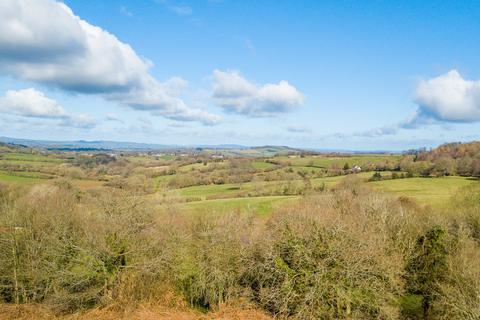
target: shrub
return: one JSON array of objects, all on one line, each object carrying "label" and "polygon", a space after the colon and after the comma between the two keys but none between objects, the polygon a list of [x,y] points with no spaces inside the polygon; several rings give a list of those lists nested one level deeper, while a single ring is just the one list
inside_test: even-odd
[{"label": "shrub", "polygon": [[80,192],[67,181],[53,181],[49,184],[19,189],[0,185],[0,299],[5,302],[20,303],[43,303],[63,312],[73,312],[79,309],[112,304],[124,308],[147,301],[154,302],[167,290],[182,295],[191,306],[209,310],[233,300],[246,300],[281,318],[308,319],[419,319],[428,317],[437,319],[478,319],[480,315],[480,258],[478,185],[462,190],[452,203],[452,209],[435,212],[419,206],[407,198],[395,199],[369,189],[360,178],[348,175],[332,192],[305,196],[300,202],[284,205],[267,219],[233,213],[224,215],[212,213],[196,214],[184,213],[167,203],[165,211],[153,210],[139,193],[113,188],[93,194]]},{"label": "shrub", "polygon": [[382,180],[382,174],[381,176],[380,172],[375,172],[369,180],[370,181],[378,181]]},{"label": "shrub", "polygon": [[414,308],[412,305],[415,300],[418,304],[417,314],[421,309],[424,319],[429,319],[432,311],[432,307],[434,302],[437,298],[439,290],[438,285],[443,281],[447,273],[446,258],[448,253],[445,242],[446,232],[442,227],[434,227],[418,238],[415,248],[406,267],[406,289],[408,296],[410,307],[409,313],[412,313]]},{"label": "shrub", "polygon": [[28,194],[18,198],[12,205],[1,208],[0,224],[5,230],[0,231],[1,260],[0,268],[1,300],[9,302],[39,302],[46,301],[58,311],[73,311],[79,308],[91,307],[112,296],[123,268],[130,264],[133,266],[143,259],[136,256],[146,244],[143,233],[150,223],[148,216],[134,198],[124,197],[118,194],[102,196],[99,200],[90,199],[91,202],[83,203],[86,199],[79,198],[74,190],[61,186],[44,185],[34,187]]}]

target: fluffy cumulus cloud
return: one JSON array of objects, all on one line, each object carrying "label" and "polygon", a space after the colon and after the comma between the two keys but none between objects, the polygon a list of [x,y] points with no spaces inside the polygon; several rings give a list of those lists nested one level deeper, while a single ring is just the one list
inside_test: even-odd
[{"label": "fluffy cumulus cloud", "polygon": [[417,86],[414,101],[418,107],[413,113],[401,122],[388,126],[373,129],[362,132],[355,133],[354,136],[371,137],[378,137],[388,135],[395,135],[400,129],[416,129],[430,125],[444,125],[452,123],[472,123],[480,121],[480,81],[468,80],[463,78],[457,70],[452,70],[444,74],[433,78],[420,81]]},{"label": "fluffy cumulus cloud", "polygon": [[227,71],[215,70],[213,74],[213,97],[216,103],[228,112],[239,114],[251,117],[262,117],[271,116],[292,111],[304,104],[304,95],[286,81],[282,80],[277,84],[256,85],[247,80],[239,73],[235,71]]},{"label": "fluffy cumulus cloud", "polygon": [[3,97],[0,97],[0,113],[9,114],[21,117],[32,118],[38,118],[56,120],[61,125],[82,128],[91,128],[95,126],[95,121],[91,116],[83,114],[70,114],[60,105],[54,100],[46,96],[41,92],[33,88],[27,88],[29,89],[13,90],[8,90]]},{"label": "fluffy cumulus cloud", "polygon": [[480,121],[480,81],[465,80],[456,69],[445,74],[428,80],[421,81],[417,88],[415,101],[419,106],[418,117],[430,117],[440,121],[451,122],[473,122]]},{"label": "fluffy cumulus cloud", "polygon": [[110,33],[81,19],[73,13],[71,9],[63,3],[52,0],[1,0],[0,5],[0,73],[9,74],[21,79],[50,85],[74,92],[100,94],[107,99],[124,104],[136,109],[147,110],[154,110],[153,114],[184,121],[198,121],[205,124],[213,124],[221,120],[219,116],[188,107],[177,95],[180,88],[185,86],[185,81],[179,78],[174,78],[162,84],[148,73],[153,63],[142,58],[127,44],[122,42]]}]

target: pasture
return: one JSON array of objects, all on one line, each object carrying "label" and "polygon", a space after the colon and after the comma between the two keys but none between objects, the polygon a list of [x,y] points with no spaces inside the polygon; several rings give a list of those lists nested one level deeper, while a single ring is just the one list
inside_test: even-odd
[{"label": "pasture", "polygon": [[443,206],[448,203],[452,196],[456,194],[462,187],[480,183],[477,179],[454,176],[453,177],[431,178],[417,178],[399,179],[370,182],[369,185],[379,190],[399,196],[405,196],[416,200],[418,203],[438,207]]},{"label": "pasture", "polygon": [[4,153],[0,154],[0,160],[3,161],[8,161],[31,162],[48,162],[61,163],[65,161],[63,159],[55,157],[38,154],[26,153],[17,153],[11,152],[13,153]]},{"label": "pasture", "polygon": [[[182,207],[192,212],[210,211],[225,212],[232,210],[239,210],[243,212],[257,212],[263,215],[273,211],[276,204],[298,200],[306,192],[324,192],[332,189],[344,179],[346,175],[325,176],[329,168],[358,165],[367,167],[379,163],[397,163],[401,155],[377,154],[334,156],[330,155],[288,156],[278,156],[258,159],[254,158],[247,159],[235,158],[237,168],[239,163],[246,163],[245,169],[250,171],[250,181],[239,183],[207,183],[183,187],[169,185],[171,181],[186,176],[193,180],[197,175],[230,175],[232,160],[212,161],[191,161],[176,157],[172,154],[155,155],[135,154],[125,154],[120,158],[138,169],[142,168],[146,174],[165,171],[169,171],[174,174],[146,177],[145,183],[153,186],[154,194],[148,198],[155,199],[166,197],[179,202]],[[399,196],[406,196],[416,200],[420,204],[439,206],[444,204],[461,188],[477,181],[460,177],[398,179],[367,182],[374,172],[366,171],[355,175],[375,190],[379,190]],[[0,157],[0,166],[7,168],[13,165],[19,166],[16,171],[0,170],[0,182],[28,185],[48,182],[53,179],[63,177],[56,168],[60,165],[71,162],[66,155],[14,152],[1,152]],[[104,175],[92,175],[81,178],[76,177],[71,180],[73,185],[83,190],[91,190],[105,187],[106,179],[119,179],[118,174]],[[387,177],[391,175],[391,171],[383,171],[382,176]],[[269,174],[271,181],[265,181]]]},{"label": "pasture", "polygon": [[12,183],[22,185],[29,185],[34,184],[41,183],[43,179],[42,179],[37,176],[33,175],[29,175],[25,173],[19,173],[17,174],[0,171],[0,182],[7,183]]},{"label": "pasture", "polygon": [[203,213],[205,212],[217,214],[223,214],[232,212],[236,212],[254,214],[262,216],[269,214],[279,205],[298,200],[299,196],[268,196],[264,197],[236,198],[219,199],[190,202],[180,207],[185,208],[189,211],[195,213]]},{"label": "pasture", "polygon": [[347,163],[350,167],[356,165],[363,166],[382,161],[397,161],[403,156],[395,154],[364,154],[366,155],[336,156],[325,155],[315,156],[307,156],[303,157],[297,156],[288,156],[276,157],[275,160],[282,164],[286,164],[297,167],[306,167],[329,168],[333,166],[343,167]]}]

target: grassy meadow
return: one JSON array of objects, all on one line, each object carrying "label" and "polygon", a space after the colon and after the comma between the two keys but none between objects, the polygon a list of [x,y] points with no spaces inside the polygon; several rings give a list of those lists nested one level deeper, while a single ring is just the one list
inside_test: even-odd
[{"label": "grassy meadow", "polygon": [[462,188],[467,187],[473,184],[478,184],[479,180],[465,177],[443,177],[441,178],[416,178],[389,180],[370,182],[369,184],[375,188],[399,196],[404,196],[414,199],[419,203],[434,206],[444,206],[451,200],[452,196],[459,192]]},{"label": "grassy meadow", "polygon": [[[274,204],[301,198],[296,194],[284,194],[272,190],[284,188],[286,184],[293,185],[301,185],[305,180],[301,176],[309,176],[308,180],[313,188],[328,190],[333,188],[346,178],[345,174],[330,176],[323,174],[330,168],[343,168],[347,163],[349,167],[356,165],[367,167],[379,162],[399,162],[400,155],[371,154],[363,155],[335,155],[279,156],[258,159],[254,158],[246,161],[248,167],[254,171],[251,181],[239,183],[204,184],[182,187],[172,187],[167,184],[181,174],[193,174],[207,170],[224,171],[228,166],[228,161],[199,163],[186,163],[176,160],[175,154],[165,154],[148,155],[128,154],[122,155],[121,159],[138,167],[154,170],[167,170],[174,168],[174,174],[154,176],[148,178],[144,181],[157,190],[157,194],[149,198],[170,197],[189,203],[181,206],[190,211],[213,211],[222,212],[234,210],[253,212],[258,211],[262,214],[273,212]],[[428,178],[414,177],[406,179],[389,179],[381,181],[368,181],[374,171],[368,171],[354,174],[377,190],[414,199],[420,204],[440,206],[448,202],[451,196],[461,188],[475,183],[475,179],[463,177]],[[40,184],[64,177],[55,167],[62,166],[72,167],[72,155],[11,152],[2,152],[0,156],[0,165],[10,170],[0,170],[0,182],[27,185]],[[108,188],[108,178],[98,176],[73,178],[72,183],[83,190]],[[274,173],[288,171],[296,175],[269,181],[254,178],[263,176],[265,172]],[[381,174],[387,178],[392,171],[382,171]],[[265,190],[266,195],[258,194],[259,189]],[[11,170],[11,166],[17,166],[16,170]]]},{"label": "grassy meadow", "polygon": [[364,155],[347,155],[343,156],[333,155],[307,156],[303,157],[297,156],[287,156],[277,157],[275,160],[281,163],[287,164],[298,167],[307,167],[328,168],[335,166],[343,167],[347,163],[350,167],[354,165],[364,166],[368,164],[383,161],[395,161],[401,159],[400,155],[369,154],[368,154]]}]

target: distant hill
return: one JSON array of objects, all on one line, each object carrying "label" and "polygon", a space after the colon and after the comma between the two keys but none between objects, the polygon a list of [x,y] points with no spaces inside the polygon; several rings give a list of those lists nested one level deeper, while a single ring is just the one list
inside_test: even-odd
[{"label": "distant hill", "polygon": [[51,150],[70,150],[74,151],[78,149],[81,150],[115,150],[130,151],[153,150],[176,148],[174,146],[170,146],[157,144],[153,144],[129,142],[105,141],[87,141],[83,140],[71,141],[59,141],[41,140],[21,139],[6,137],[0,137],[0,142],[17,145],[24,145],[24,146],[40,148]]},{"label": "distant hill", "polygon": [[305,153],[332,153],[347,154],[392,153],[392,151],[379,151],[381,150],[363,151],[332,149],[304,148],[294,148],[287,146],[276,146],[272,145],[262,146],[247,146],[235,144],[203,145],[171,145],[148,143],[126,142],[119,141],[97,140],[89,141],[85,140],[63,141],[22,139],[7,137],[0,137],[0,142],[12,145],[36,148],[54,151],[112,151],[143,152],[160,151],[164,152],[173,151],[187,151],[192,152],[199,151],[203,151],[222,154],[226,156],[255,157],[270,157],[276,155],[283,155]]},{"label": "distant hill", "polygon": [[232,144],[208,145],[187,145],[189,146],[155,144],[130,142],[108,141],[101,140],[91,141],[82,140],[70,141],[58,141],[44,140],[22,139],[7,137],[0,137],[0,142],[8,145],[30,147],[55,151],[129,151],[133,152],[166,151],[203,151],[213,153],[220,153],[229,156],[262,157],[267,157],[280,154],[299,153],[303,151],[300,149],[296,149],[285,146],[268,146],[254,147]]}]

